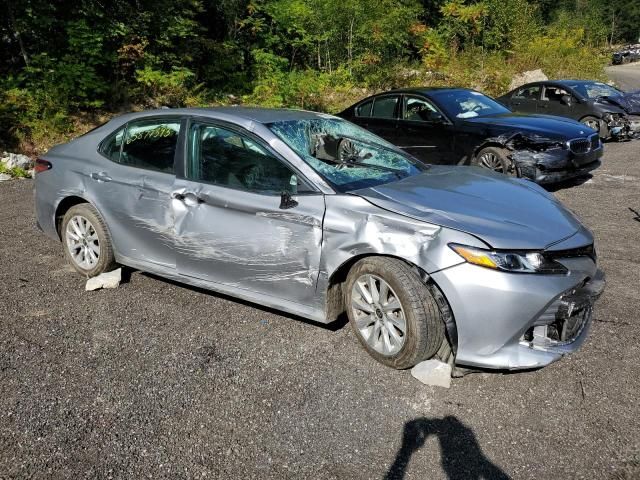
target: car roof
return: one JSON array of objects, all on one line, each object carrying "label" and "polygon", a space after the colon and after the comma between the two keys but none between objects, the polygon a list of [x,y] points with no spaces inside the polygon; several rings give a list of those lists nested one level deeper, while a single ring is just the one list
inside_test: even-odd
[{"label": "car roof", "polygon": [[472,89],[465,88],[461,87],[413,87],[409,88],[397,89],[384,92],[373,96],[385,95],[390,94],[401,94],[405,93],[424,94],[428,94],[431,92],[454,91],[472,91]]},{"label": "car roof", "polygon": [[194,108],[166,108],[129,113],[113,118],[121,123],[125,123],[130,121],[147,117],[151,117],[181,115],[187,115],[205,117],[227,121],[231,120],[242,121],[238,123],[252,122],[264,124],[280,121],[290,121],[320,118],[334,118],[327,114],[295,109],[281,109],[234,106],[228,107]]}]

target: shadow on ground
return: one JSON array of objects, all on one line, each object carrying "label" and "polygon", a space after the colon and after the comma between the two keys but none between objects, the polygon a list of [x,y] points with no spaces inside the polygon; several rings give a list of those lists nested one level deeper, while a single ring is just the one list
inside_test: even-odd
[{"label": "shadow on ground", "polygon": [[442,466],[445,473],[450,480],[460,480],[491,479],[506,480],[510,478],[507,474],[489,460],[482,451],[472,430],[453,416],[447,416],[441,419],[437,418],[418,418],[405,423],[401,446],[397,453],[394,461],[386,475],[384,480],[399,480],[404,479],[412,457],[425,443],[431,434],[437,438],[440,445]]}]

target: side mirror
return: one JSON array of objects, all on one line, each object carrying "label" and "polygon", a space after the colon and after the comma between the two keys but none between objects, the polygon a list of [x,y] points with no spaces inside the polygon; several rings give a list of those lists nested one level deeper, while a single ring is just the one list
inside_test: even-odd
[{"label": "side mirror", "polygon": [[298,202],[292,198],[291,194],[287,191],[282,191],[281,194],[281,200],[279,208],[282,209],[288,209],[296,207],[298,204]]},{"label": "side mirror", "polygon": [[565,94],[566,95],[562,95],[561,100],[562,103],[568,106],[571,106],[572,102],[572,98],[571,95]]}]

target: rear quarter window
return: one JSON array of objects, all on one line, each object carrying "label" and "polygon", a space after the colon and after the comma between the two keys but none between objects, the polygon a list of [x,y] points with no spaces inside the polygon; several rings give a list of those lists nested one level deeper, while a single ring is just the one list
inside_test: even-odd
[{"label": "rear quarter window", "polygon": [[356,116],[361,117],[370,117],[372,112],[373,100],[370,100],[363,103],[356,108]]}]

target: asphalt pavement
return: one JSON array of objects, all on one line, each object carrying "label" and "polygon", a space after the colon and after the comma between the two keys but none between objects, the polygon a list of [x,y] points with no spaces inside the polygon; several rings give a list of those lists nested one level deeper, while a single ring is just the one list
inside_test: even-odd
[{"label": "asphalt pavement", "polygon": [[612,65],[606,68],[607,75],[615,82],[617,86],[626,91],[633,91],[640,90],[640,62],[636,62],[624,65]]}]

